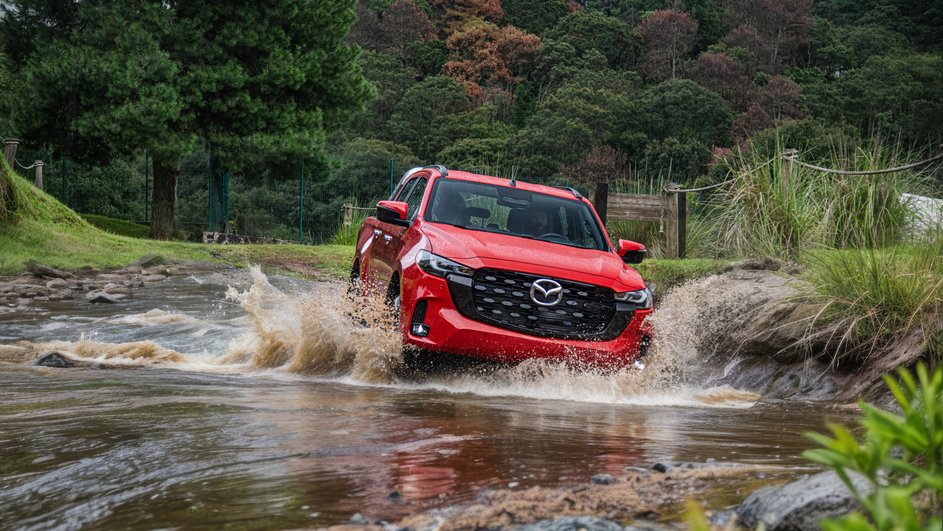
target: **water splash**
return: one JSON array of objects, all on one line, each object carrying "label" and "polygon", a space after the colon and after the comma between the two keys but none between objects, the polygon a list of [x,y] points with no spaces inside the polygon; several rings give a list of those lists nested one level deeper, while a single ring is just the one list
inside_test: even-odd
[{"label": "water splash", "polygon": [[289,295],[272,286],[265,275],[257,268],[252,268],[253,285],[244,293],[231,288],[226,296],[239,302],[246,311],[251,325],[242,336],[231,342],[228,351],[218,362],[223,365],[242,364],[255,369],[279,369],[290,373],[335,376],[347,375],[366,383],[391,383],[395,382],[394,371],[402,362],[398,338],[393,332],[381,308],[360,308],[348,298],[337,293],[325,294]]},{"label": "water splash", "polygon": [[[155,342],[107,343],[85,340],[72,343],[59,341],[30,345],[35,357],[55,351],[86,361],[122,365],[156,365],[194,371],[246,374],[273,374],[327,377],[358,384],[388,385],[490,396],[519,396],[532,398],[620,404],[732,407],[749,407],[760,397],[726,387],[712,388],[703,385],[708,368],[702,359],[703,343],[716,328],[716,319],[705,309],[704,300],[716,290],[715,280],[705,279],[669,293],[651,318],[657,334],[643,371],[631,368],[616,371],[577,367],[534,359],[512,366],[489,366],[484,370],[460,371],[429,375],[417,380],[400,377],[403,360],[399,340],[385,308],[354,304],[336,285],[329,289],[289,294],[275,287],[258,268],[252,268],[252,285],[245,292],[230,287],[226,298],[241,305],[247,316],[241,333],[229,341],[226,351],[210,359],[165,348]],[[118,318],[130,326],[200,322],[195,318],[157,310]]]}]

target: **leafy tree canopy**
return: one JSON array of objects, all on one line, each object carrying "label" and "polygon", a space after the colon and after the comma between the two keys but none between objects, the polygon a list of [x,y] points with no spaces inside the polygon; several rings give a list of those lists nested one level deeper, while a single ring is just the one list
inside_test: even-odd
[{"label": "leafy tree canopy", "polygon": [[352,2],[288,1],[240,4],[236,10],[230,2],[196,2],[153,1],[130,3],[116,0],[55,2],[16,0],[4,4],[0,32],[5,49],[15,49],[13,72],[24,81],[11,90],[12,117],[23,137],[84,159],[103,160],[147,147],[154,157],[154,236],[169,237],[174,210],[177,164],[182,154],[206,141],[232,165],[244,152],[275,160],[321,154],[325,133],[340,126],[373,95],[357,64],[358,49],[341,41],[354,19]]}]

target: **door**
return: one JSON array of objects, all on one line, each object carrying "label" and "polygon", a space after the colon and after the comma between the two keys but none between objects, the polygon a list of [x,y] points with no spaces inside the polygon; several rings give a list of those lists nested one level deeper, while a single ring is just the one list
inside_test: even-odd
[{"label": "door", "polygon": [[[386,293],[393,275],[398,271],[398,263],[403,250],[405,236],[410,227],[377,221],[374,229],[375,239],[371,248],[371,265],[380,293]],[[426,177],[415,177],[405,185],[396,200],[405,202],[409,205],[407,215],[410,222],[415,218],[419,210],[426,187],[427,181]]]}]

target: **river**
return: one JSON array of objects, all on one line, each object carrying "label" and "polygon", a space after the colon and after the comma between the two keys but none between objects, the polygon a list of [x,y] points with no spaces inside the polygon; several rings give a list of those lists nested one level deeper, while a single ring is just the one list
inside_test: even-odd
[{"label": "river", "polygon": [[[653,463],[709,462],[766,465],[797,474],[809,469],[799,454],[811,444],[801,434],[822,429],[826,421],[848,422],[847,413],[828,404],[770,400],[733,389],[706,385],[706,374],[723,368],[700,366],[694,353],[679,354],[679,348],[657,348],[645,369],[608,374],[537,363],[498,368],[455,370],[415,379],[398,376],[395,340],[380,327],[362,326],[348,316],[341,285],[268,277],[257,271],[204,271],[148,285],[117,305],[94,305],[82,300],[35,304],[34,311],[0,314],[0,345],[26,341],[37,351],[60,351],[89,363],[62,370],[0,357],[0,529],[203,527],[288,528],[346,523],[357,512],[372,520],[395,521],[409,514],[472,501],[484,490],[577,485],[602,472],[618,476],[627,467],[651,467]],[[746,496],[746,484],[732,483],[712,498],[719,507]]]}]

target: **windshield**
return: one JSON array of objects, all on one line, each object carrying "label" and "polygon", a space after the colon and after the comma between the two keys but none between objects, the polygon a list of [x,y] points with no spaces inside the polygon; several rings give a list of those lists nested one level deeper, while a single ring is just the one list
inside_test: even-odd
[{"label": "windshield", "polygon": [[464,229],[499,233],[589,249],[609,250],[598,224],[589,207],[584,203],[575,199],[566,199],[509,187],[450,179],[437,179],[425,213],[426,220],[460,227]]}]

